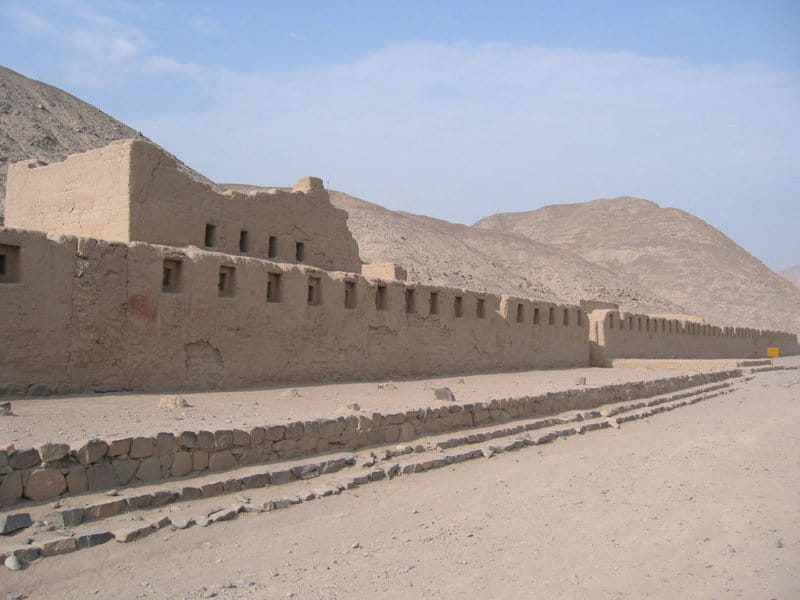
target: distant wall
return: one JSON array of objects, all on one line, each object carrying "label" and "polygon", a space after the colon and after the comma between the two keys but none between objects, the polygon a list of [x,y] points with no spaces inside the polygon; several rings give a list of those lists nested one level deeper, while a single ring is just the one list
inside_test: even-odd
[{"label": "distant wall", "polygon": [[0,363],[0,392],[37,394],[119,389],[164,390],[234,388],[301,381],[379,378],[531,368],[586,366],[589,360],[588,321],[579,308],[460,290],[394,282],[370,281],[354,273],[335,272],[189,248],[183,249],[139,243],[112,243],[82,238],[50,238],[37,233],[0,228],[0,248],[15,248],[20,267],[15,281],[0,283],[0,340],[5,355]]},{"label": "distant wall", "polygon": [[774,346],[779,347],[782,355],[800,354],[797,336],[789,333],[736,327],[722,327],[677,319],[655,318],[645,315],[620,312],[616,310],[595,310],[589,314],[590,326],[591,359],[592,365],[603,366],[618,358],[758,358],[767,356],[767,347]]},{"label": "distant wall", "polygon": [[225,253],[271,259],[286,263],[306,264],[329,270],[360,271],[358,246],[346,224],[347,212],[333,207],[320,179],[307,177],[297,182],[291,191],[274,189],[248,193],[230,192],[220,194],[204,183],[190,178],[173,158],[152,143],[141,140],[122,140],[100,149],[70,156],[63,162],[31,169],[27,161],[13,165],[9,169],[5,227],[43,231],[51,235],[69,235],[125,242],[138,241],[181,247],[195,246]]}]

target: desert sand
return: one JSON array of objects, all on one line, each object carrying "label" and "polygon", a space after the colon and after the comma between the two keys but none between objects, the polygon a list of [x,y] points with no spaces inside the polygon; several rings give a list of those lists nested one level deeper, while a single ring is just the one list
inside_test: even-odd
[{"label": "desert sand", "polygon": [[429,472],[382,482],[276,512],[248,515],[212,527],[173,532],[165,529],[132,544],[110,544],[36,562],[21,572],[0,571],[0,589],[28,594],[32,598],[501,598],[524,597],[597,598],[795,598],[800,596],[800,467],[796,432],[800,419],[800,371],[762,372],[729,394],[626,425]]}]

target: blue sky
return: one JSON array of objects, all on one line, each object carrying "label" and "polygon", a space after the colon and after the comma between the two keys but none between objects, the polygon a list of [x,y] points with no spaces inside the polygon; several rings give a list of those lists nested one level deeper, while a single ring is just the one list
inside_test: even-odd
[{"label": "blue sky", "polygon": [[71,92],[134,127],[216,181],[286,186],[305,174],[321,175],[329,186],[392,208],[468,223],[495,212],[530,210],[547,205],[629,194],[690,211],[719,228],[775,270],[800,263],[800,1],[584,2],[353,1],[349,2],[174,2],[160,1],[0,0],[0,63]]}]

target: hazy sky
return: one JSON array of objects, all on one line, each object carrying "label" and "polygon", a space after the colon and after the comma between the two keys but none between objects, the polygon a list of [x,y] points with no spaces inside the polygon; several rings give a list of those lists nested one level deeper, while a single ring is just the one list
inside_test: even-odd
[{"label": "hazy sky", "polygon": [[363,1],[267,2],[0,0],[0,63],[71,92],[139,130],[214,181],[286,186],[307,173],[322,176],[331,187],[392,208],[468,223],[492,213],[531,210],[545,205],[629,194],[690,211],[719,228],[775,270],[800,262],[800,1],[576,2]]}]

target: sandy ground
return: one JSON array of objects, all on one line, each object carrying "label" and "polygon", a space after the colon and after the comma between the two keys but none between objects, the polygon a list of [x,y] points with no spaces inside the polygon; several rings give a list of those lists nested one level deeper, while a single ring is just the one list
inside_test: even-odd
[{"label": "sandy ground", "polygon": [[200,598],[204,588],[222,598],[539,598],[800,598],[800,371],[763,373],[731,394],[623,426],[432,472],[382,482],[282,511],[252,515],[206,529],[196,527],[182,532],[161,532],[129,545],[115,543],[34,563],[23,572],[0,571],[0,590],[21,591],[35,598]]},{"label": "sandy ground", "polygon": [[[11,399],[14,417],[0,418],[0,446],[12,443],[18,448],[35,446],[48,441],[75,442],[92,437],[109,438],[136,435],[153,435],[160,431],[179,433],[185,430],[245,428],[296,420],[337,417],[337,407],[357,402],[362,412],[369,415],[374,411],[389,413],[447,404],[434,399],[432,389],[446,385],[454,392],[457,402],[464,403],[540,394],[545,392],[671,377],[708,370],[735,368],[736,361],[691,361],[681,370],[641,365],[631,369],[609,369],[593,368],[501,373],[431,379],[302,386],[286,388],[181,394],[191,406],[184,409],[166,409],[158,407],[162,394],[96,394],[55,398]],[[587,383],[577,386],[578,378],[585,378]]]}]

